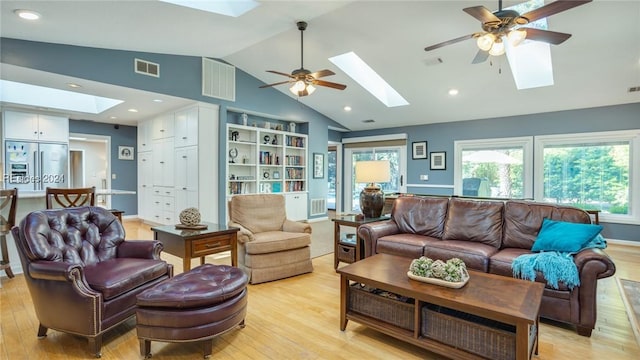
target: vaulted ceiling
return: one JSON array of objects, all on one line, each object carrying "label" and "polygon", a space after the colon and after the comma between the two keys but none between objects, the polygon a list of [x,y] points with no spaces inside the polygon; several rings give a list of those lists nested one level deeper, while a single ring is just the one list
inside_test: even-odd
[{"label": "vaulted ceiling", "polygon": [[[310,70],[330,69],[337,74],[325,80],[347,84],[345,91],[323,88],[299,100],[347,128],[354,130],[487,118],[639,102],[640,92],[628,92],[629,87],[640,86],[640,0],[617,1],[597,0],[548,18],[549,29],[574,35],[563,44],[550,47],[555,85],[517,91],[506,57],[500,56],[481,64],[470,64],[478,49],[472,39],[429,52],[422,50],[426,46],[479,31],[479,22],[461,10],[466,7],[482,5],[492,11],[497,10],[498,1],[260,1],[260,6],[237,18],[214,14],[157,1],[1,1],[1,37],[96,47],[221,58],[268,84],[286,79],[264,70],[275,70],[287,73],[300,67],[300,34],[295,25],[296,20],[309,22],[304,39],[304,66]],[[349,51],[354,51],[404,97],[411,105],[391,108],[385,106],[327,59]],[[0,77],[5,79],[55,83],[54,78],[4,65]],[[26,22],[12,13],[16,8],[38,11],[43,17],[37,22]],[[97,83],[90,91],[95,93],[106,92],[109,87]],[[126,95],[133,99],[146,94],[133,91]],[[285,84],[276,88],[292,97]],[[450,96],[447,91],[458,88],[458,96]],[[505,8],[521,1],[504,1]],[[347,105],[353,109],[349,112],[342,109]]]}]

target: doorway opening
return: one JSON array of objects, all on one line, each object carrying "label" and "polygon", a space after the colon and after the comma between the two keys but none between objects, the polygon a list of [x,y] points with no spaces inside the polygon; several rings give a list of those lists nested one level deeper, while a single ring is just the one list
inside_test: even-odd
[{"label": "doorway opening", "polygon": [[[110,136],[106,136],[90,134],[71,133],[69,139],[70,163],[70,187],[91,187],[95,186],[96,190],[100,190],[109,189],[111,185],[110,172],[110,148],[111,140]],[[109,195],[96,195],[96,205],[107,208],[111,208],[111,200]]]}]

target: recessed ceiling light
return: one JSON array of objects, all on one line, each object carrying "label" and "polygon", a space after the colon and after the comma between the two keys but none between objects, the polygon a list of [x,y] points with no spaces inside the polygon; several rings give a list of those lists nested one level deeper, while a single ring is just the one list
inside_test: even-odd
[{"label": "recessed ceiling light", "polygon": [[18,9],[14,10],[14,13],[21,18],[27,20],[38,20],[41,16],[40,14],[34,11],[22,9]]},{"label": "recessed ceiling light", "polygon": [[344,106],[343,110],[348,112],[352,110],[353,109],[349,106]]},{"label": "recessed ceiling light", "polygon": [[113,120],[113,119],[117,119],[117,116],[110,116],[109,118]]},{"label": "recessed ceiling light", "polygon": [[449,95],[453,96],[458,95],[459,91],[456,89],[450,89],[448,92]]},{"label": "recessed ceiling light", "polygon": [[158,103],[164,102],[162,101],[164,100],[159,99],[154,99],[151,101]]},{"label": "recessed ceiling light", "polygon": [[67,87],[68,86],[72,88],[81,88],[82,86],[78,84],[74,83],[67,83]]},{"label": "recessed ceiling light", "polygon": [[130,112],[135,113],[139,112],[137,111],[139,110],[132,108],[131,108],[127,110]]}]

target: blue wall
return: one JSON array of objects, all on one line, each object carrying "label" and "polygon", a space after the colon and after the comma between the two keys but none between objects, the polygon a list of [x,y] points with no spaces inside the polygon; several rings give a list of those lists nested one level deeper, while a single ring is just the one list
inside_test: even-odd
[{"label": "blue wall", "polygon": [[[408,134],[407,145],[407,153],[411,155],[411,142],[427,141],[428,152],[439,151],[446,151],[446,170],[429,170],[429,160],[416,160],[408,159],[407,174],[407,184],[454,185],[453,162],[454,141],[463,140],[575,133],[636,129],[640,128],[640,103],[621,105],[516,116],[479,120],[443,123],[406,127],[391,128],[345,133],[342,138],[402,133]],[[604,223],[603,236],[615,239],[640,241],[640,225]],[[407,192],[413,193],[439,195],[452,195],[452,189],[440,188],[408,187]],[[420,174],[429,174],[429,182],[424,182],[418,179]]]},{"label": "blue wall", "polygon": [[[111,137],[111,146],[110,150],[111,156],[111,173],[117,174],[117,178],[111,180],[111,189],[136,191],[137,187],[137,154],[135,155],[136,161],[118,160],[118,146],[132,146],[137,149],[137,127],[119,125],[117,130],[113,124],[108,124],[88,121],[70,120],[69,125],[69,129],[70,133],[77,133],[101,135]],[[112,202],[111,204],[112,208],[124,211],[124,216],[137,214],[137,195],[118,195],[111,197]]]},{"label": "blue wall", "polygon": [[[328,126],[342,127],[332,120],[304,105],[304,98],[296,100],[272,88],[264,89],[257,88],[264,83],[237,68],[236,74],[236,101],[232,102],[201,96],[201,57],[138,52],[85,47],[0,38],[0,61],[4,63],[121,86],[170,95],[220,105],[220,127],[218,143],[219,173],[221,178],[226,178],[225,151],[227,111],[228,106],[309,123],[306,128],[308,134],[313,133],[309,140],[308,152],[326,152],[328,137]],[[162,70],[160,79],[133,73],[133,58],[140,58],[160,64]],[[326,197],[326,179],[314,179],[309,175],[309,199]],[[221,196],[219,205],[220,221],[224,222],[226,211],[224,196]],[[219,194],[225,194],[225,185],[221,180],[219,188]],[[306,130],[303,125],[297,131]]]}]

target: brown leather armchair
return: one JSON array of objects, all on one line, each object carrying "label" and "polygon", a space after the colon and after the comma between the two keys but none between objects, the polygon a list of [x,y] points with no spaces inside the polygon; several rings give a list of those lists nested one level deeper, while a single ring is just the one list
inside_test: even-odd
[{"label": "brown leather armchair", "polygon": [[45,337],[49,328],[86,337],[96,358],[101,356],[102,334],[136,314],[136,295],[173,275],[173,266],[160,259],[162,244],[157,241],[125,241],[125,233],[121,223],[108,210],[97,207],[78,207],[74,208],[43,210],[31,212],[12,230],[28,286],[39,322],[38,337]]}]

